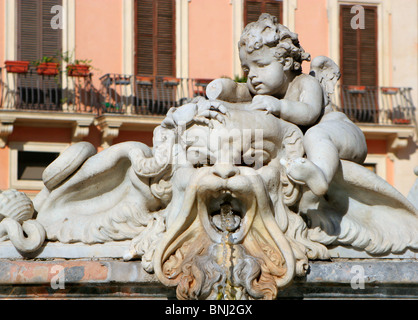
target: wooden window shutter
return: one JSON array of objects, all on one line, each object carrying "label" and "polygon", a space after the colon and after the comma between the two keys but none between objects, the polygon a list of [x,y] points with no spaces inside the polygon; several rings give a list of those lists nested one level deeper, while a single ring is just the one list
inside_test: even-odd
[{"label": "wooden window shutter", "polygon": [[158,8],[157,44],[157,75],[162,76],[175,76],[174,68],[175,62],[174,58],[175,46],[175,24],[174,9],[175,5],[173,0],[158,0],[157,4]]},{"label": "wooden window shutter", "polygon": [[175,4],[174,0],[136,0],[136,73],[141,75],[156,76],[175,76]]},{"label": "wooden window shutter", "polygon": [[54,15],[51,11],[51,8],[56,5],[62,5],[62,0],[45,0],[41,1],[37,0],[18,0],[18,59],[32,61],[41,59],[44,56],[55,56],[60,54],[62,49],[62,33],[61,29],[53,29],[51,26],[51,20]]},{"label": "wooden window shutter", "polygon": [[41,35],[42,37],[40,26],[40,2],[36,0],[20,0],[18,3],[18,60],[34,61],[40,58],[42,49],[41,46]]},{"label": "wooden window shutter", "polygon": [[378,62],[377,49],[377,7],[365,7],[365,30],[359,30],[360,37],[359,64],[359,69],[360,79],[361,85],[372,86],[378,86],[378,67],[377,60]]},{"label": "wooden window shutter", "polygon": [[42,27],[42,56],[60,56],[62,51],[62,30],[58,28],[56,29],[52,28],[51,23],[51,19],[54,17],[55,13],[51,13],[51,8],[56,5],[62,6],[62,0],[42,0],[41,3],[42,7],[41,11],[42,21],[41,19]]},{"label": "wooden window shutter", "polygon": [[365,29],[353,29],[351,26],[351,21],[355,14],[351,14],[351,5],[340,5],[340,33],[341,44],[340,51],[341,59],[340,63],[342,76],[341,79],[343,85],[378,86],[378,66],[377,62],[378,58],[377,47],[377,7],[373,6],[364,6],[365,12]]},{"label": "wooden window shutter", "polygon": [[153,75],[154,65],[154,39],[153,41],[154,33],[154,29],[153,25],[154,17],[154,0],[137,0],[136,3],[136,73],[144,75]]},{"label": "wooden window shutter", "polygon": [[277,17],[279,23],[282,23],[283,17],[283,2],[275,0],[244,0],[244,24],[246,25],[251,22],[257,21],[261,13],[268,13],[272,15]]}]

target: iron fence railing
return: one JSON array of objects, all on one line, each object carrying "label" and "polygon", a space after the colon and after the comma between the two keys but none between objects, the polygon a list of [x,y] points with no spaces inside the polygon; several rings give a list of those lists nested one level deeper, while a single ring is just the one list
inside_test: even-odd
[{"label": "iron fence railing", "polygon": [[[38,75],[35,69],[30,69],[26,74],[10,73],[0,67],[0,109],[92,113],[98,115],[109,113],[116,114],[157,116],[166,114],[169,108],[182,105],[190,101],[197,96],[205,96],[205,88],[212,79],[198,79],[115,74],[106,74],[100,78],[100,83],[98,89],[93,85],[91,73],[85,77],[73,77],[64,72],[60,72],[54,76]],[[377,87],[338,85],[332,98],[335,109],[346,113],[350,119],[357,123],[366,123],[382,125],[403,125],[416,124],[415,107],[412,100],[411,88],[401,87]]]},{"label": "iron fence railing", "polygon": [[337,110],[344,112],[352,121],[360,123],[367,123],[383,125],[406,125],[415,123],[415,108],[411,94],[412,89],[405,87],[378,87],[362,86],[340,85],[337,89],[333,98],[333,103]]},{"label": "iron fence railing", "polygon": [[38,74],[35,68],[31,68],[25,73],[10,73],[6,71],[1,77],[4,80],[0,84],[0,108],[4,109],[19,110],[54,111],[62,111],[82,113],[96,113],[99,99],[98,93],[92,83],[92,74],[82,77],[69,76],[66,72],[60,71],[52,75],[42,75]]},{"label": "iron fence railing", "polygon": [[196,96],[205,96],[205,86],[212,80],[208,79],[198,79],[165,77],[154,77],[135,75],[107,74],[100,78],[101,82],[101,113],[123,113],[141,115],[164,115],[172,107],[176,107],[186,103]]}]

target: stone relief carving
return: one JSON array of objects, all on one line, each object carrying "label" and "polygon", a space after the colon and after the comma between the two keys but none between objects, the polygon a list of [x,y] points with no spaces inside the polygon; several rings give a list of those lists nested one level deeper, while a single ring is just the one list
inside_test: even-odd
[{"label": "stone relief carving", "polygon": [[43,177],[45,187],[32,202],[21,193],[10,189],[0,194],[1,240],[10,240],[22,254],[38,250],[46,240],[66,243],[81,242],[87,245],[112,241],[131,240],[130,250],[122,257],[126,260],[138,259],[146,271],[155,273],[160,281],[167,286],[176,286],[178,299],[274,299],[279,290],[289,285],[296,276],[302,276],[307,272],[310,259],[329,259],[328,246],[348,246],[377,255],[418,249],[418,209],[389,184],[362,166],[367,150],[363,133],[343,114],[332,110],[329,100],[339,76],[338,66],[327,57],[314,58],[309,76],[301,72],[301,63],[311,58],[300,46],[297,35],[278,23],[274,17],[263,13],[258,21],[246,27],[239,43],[241,60],[248,77],[247,85],[218,78],[207,87],[207,99],[200,97],[183,106],[170,109],[165,120],[155,129],[152,149],[139,142],[127,142],[114,145],[97,154],[93,146],[84,141],[71,146],[45,170]]}]

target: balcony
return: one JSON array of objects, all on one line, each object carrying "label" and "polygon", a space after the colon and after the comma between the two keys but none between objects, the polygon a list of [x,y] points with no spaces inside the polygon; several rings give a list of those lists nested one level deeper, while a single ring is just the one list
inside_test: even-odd
[{"label": "balcony", "polygon": [[[73,77],[64,72],[52,76],[38,75],[34,69],[30,69],[26,74],[12,74],[0,68],[0,72],[5,72],[4,82],[0,82],[0,110],[13,110],[82,113],[89,113],[98,116],[105,114],[112,114],[146,116],[164,116],[169,108],[179,106],[189,101],[196,96],[204,96],[206,86],[212,79],[198,79],[163,77],[152,77],[136,75],[106,74],[100,78],[99,89],[94,86],[92,80],[92,73],[84,77]],[[346,113],[350,119],[359,124],[396,125],[413,125],[415,121],[415,108],[411,95],[411,88],[399,87],[376,87],[339,85],[337,89],[332,102],[336,110]]]},{"label": "balcony", "polygon": [[24,71],[9,72],[0,68],[0,147],[4,146],[15,125],[53,126],[64,127],[71,127],[73,133],[72,138],[74,142],[82,140],[88,133],[88,128],[93,122],[96,116],[100,98],[98,91],[94,87],[91,74],[80,76],[71,76],[57,69],[51,73],[39,74],[35,67]]},{"label": "balcony", "polygon": [[93,85],[92,74],[82,77],[68,76],[66,72],[60,72],[56,75],[38,75],[35,69],[31,69],[26,73],[10,73],[0,68],[0,73],[5,72],[0,79],[0,109],[4,110],[50,112],[88,113],[98,116],[107,113],[128,115],[159,116],[165,115],[169,108],[178,106],[188,102],[197,95],[204,95],[206,86],[212,79],[192,79],[168,77],[153,77],[116,74],[106,74],[100,78],[100,84],[98,89]]},{"label": "balcony", "polygon": [[205,88],[212,79],[197,79],[166,77],[152,77],[136,75],[106,74],[100,78],[101,84],[100,95],[101,93],[100,109],[100,114],[123,114],[147,116],[164,116],[171,107],[178,107],[190,101],[193,97],[205,95]]},{"label": "balcony", "polygon": [[[62,71],[54,76],[38,75],[35,70],[29,70],[27,74],[11,73],[0,69],[3,73],[0,84],[0,118],[1,122],[0,135],[7,135],[6,125],[15,123],[17,119],[41,123],[50,122],[59,122],[74,127],[75,140],[82,139],[82,130],[94,123],[100,127],[104,133],[118,130],[122,125],[129,130],[151,130],[160,123],[169,108],[185,104],[195,97],[205,95],[205,88],[212,79],[198,79],[115,74],[104,74],[94,86],[91,73],[84,77],[73,77]],[[411,88],[389,87],[338,86],[332,102],[335,109],[346,113],[348,117],[360,126],[368,138],[384,138],[394,140],[411,136],[416,128],[415,108],[411,95]],[[108,140],[110,142],[112,134]]]},{"label": "balcony", "polygon": [[411,94],[412,88],[402,87],[377,87],[361,86],[339,85],[336,89],[332,102],[334,109],[343,112],[354,122],[361,128],[367,139],[385,139],[388,143],[388,152],[395,153],[400,149],[407,147],[409,138],[418,132],[418,127],[416,121],[415,108]]},{"label": "balcony", "polygon": [[66,72],[58,71],[58,73],[53,75],[42,75],[38,74],[35,68],[30,68],[27,73],[9,73],[5,70],[4,83],[0,83],[0,108],[4,110],[15,110],[57,112],[88,113],[96,113],[99,97],[97,92],[92,83],[92,75],[82,76],[68,76]]},{"label": "balcony", "polygon": [[359,123],[386,125],[410,125],[414,123],[415,119],[415,108],[412,99],[411,92],[412,88],[384,87],[352,86],[347,85],[342,85],[337,87],[337,94],[334,98],[333,103],[337,110],[346,113],[349,118],[354,122]]}]

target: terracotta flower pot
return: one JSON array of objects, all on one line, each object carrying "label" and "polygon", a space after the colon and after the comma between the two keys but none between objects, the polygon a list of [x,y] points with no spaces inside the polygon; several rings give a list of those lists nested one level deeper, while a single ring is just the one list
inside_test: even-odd
[{"label": "terracotta flower pot", "polygon": [[393,118],[393,123],[396,124],[410,124],[411,121],[409,119],[399,118],[395,118],[394,120]]},{"label": "terracotta flower pot", "polygon": [[80,64],[72,64],[67,66],[67,70],[68,76],[77,77],[86,77],[89,75],[90,67],[91,66]]},{"label": "terracotta flower pot", "polygon": [[58,74],[59,72],[59,68],[58,70],[59,65],[58,63],[46,62],[42,63],[37,66],[37,73],[40,75],[44,75],[53,76]]},{"label": "terracotta flower pot", "polygon": [[5,66],[8,73],[16,73],[23,74],[28,72],[29,68],[29,61],[5,61]]}]

